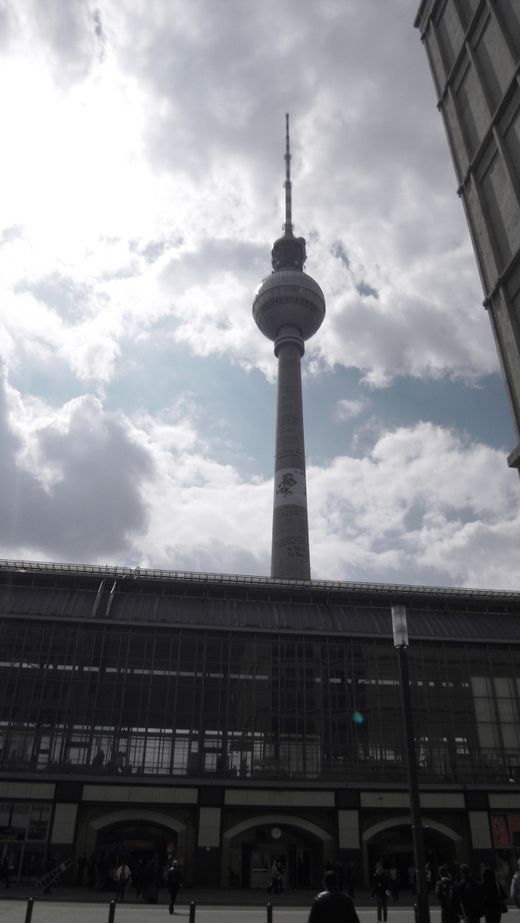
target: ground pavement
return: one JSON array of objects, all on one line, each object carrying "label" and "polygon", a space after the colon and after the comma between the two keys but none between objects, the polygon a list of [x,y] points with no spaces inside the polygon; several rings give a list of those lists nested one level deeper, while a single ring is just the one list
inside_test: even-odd
[{"label": "ground pavement", "polygon": [[[307,923],[308,912],[313,895],[312,891],[297,891],[271,897],[261,891],[219,891],[187,889],[179,894],[175,915],[179,923],[189,923],[191,901],[195,902],[195,923],[268,923],[267,901],[272,900],[272,923]],[[34,897],[31,923],[109,923],[111,895],[107,893],[87,892],[71,888],[56,888],[55,893],[48,896],[41,895],[33,889],[16,886],[8,891],[0,890],[0,923],[27,923],[27,896]],[[160,891],[159,903],[152,905],[135,900],[133,894],[129,894],[129,899],[116,905],[113,923],[156,923],[169,919],[166,891]],[[399,903],[389,905],[388,923],[416,923],[411,896],[406,894]],[[358,894],[356,907],[361,923],[376,923],[375,906],[367,892]],[[520,923],[520,910],[510,907],[510,915],[502,923]],[[440,923],[440,912],[436,905],[431,907],[431,923]]]}]

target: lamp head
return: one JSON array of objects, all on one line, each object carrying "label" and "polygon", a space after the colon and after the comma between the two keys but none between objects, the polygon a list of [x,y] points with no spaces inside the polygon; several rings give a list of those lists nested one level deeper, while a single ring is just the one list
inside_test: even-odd
[{"label": "lamp head", "polygon": [[409,647],[406,607],[403,605],[398,604],[391,607],[392,623],[394,646],[397,648],[405,648]]}]

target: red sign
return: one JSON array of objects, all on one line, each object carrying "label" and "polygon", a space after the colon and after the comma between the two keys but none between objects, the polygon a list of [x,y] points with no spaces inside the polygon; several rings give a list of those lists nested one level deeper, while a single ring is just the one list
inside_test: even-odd
[{"label": "red sign", "polygon": [[494,847],[500,849],[511,848],[511,840],[506,815],[491,815],[491,824]]}]

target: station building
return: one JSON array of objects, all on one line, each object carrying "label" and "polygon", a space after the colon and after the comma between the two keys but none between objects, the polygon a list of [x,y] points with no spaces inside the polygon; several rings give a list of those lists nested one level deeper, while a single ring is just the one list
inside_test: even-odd
[{"label": "station building", "polygon": [[355,869],[360,887],[379,858],[397,861],[403,884],[413,855],[397,657],[392,638],[390,606],[399,602],[407,607],[410,642],[408,653],[427,858],[435,868],[441,861],[493,864],[506,880],[520,852],[520,593],[312,581],[3,561],[0,568],[0,853],[9,856],[16,880],[33,880],[58,860],[104,855],[110,862],[124,853],[132,863],[144,858],[159,867],[173,853],[183,863],[187,885],[265,888],[273,858],[281,859],[287,888],[318,886],[327,861]]}]

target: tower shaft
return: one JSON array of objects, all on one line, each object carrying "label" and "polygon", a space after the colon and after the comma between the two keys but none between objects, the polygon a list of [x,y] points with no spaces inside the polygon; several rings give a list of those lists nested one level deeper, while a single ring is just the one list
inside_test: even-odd
[{"label": "tower shaft", "polygon": [[289,120],[286,115],[286,145],[285,214],[284,235],[275,241],[272,251],[272,274],[261,283],[256,292],[253,303],[253,315],[256,323],[263,334],[274,342],[274,351],[278,361],[278,378],[271,572],[272,577],[286,579],[311,580],[306,485],[301,365],[305,342],[317,332],[325,316],[325,299],[319,285],[302,270],[306,259],[305,239],[293,235],[290,166]]},{"label": "tower shaft", "polygon": [[303,353],[303,342],[296,337],[286,337],[276,342],[275,349],[278,359],[278,379],[274,489],[271,570],[271,577],[310,580],[310,563],[306,485],[303,410],[301,375],[301,357]]}]

